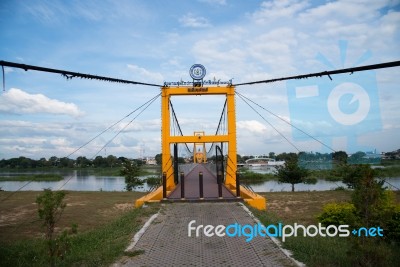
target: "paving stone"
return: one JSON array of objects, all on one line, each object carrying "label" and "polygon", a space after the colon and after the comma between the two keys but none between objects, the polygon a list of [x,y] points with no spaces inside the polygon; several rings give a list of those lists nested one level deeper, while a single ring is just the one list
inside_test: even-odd
[{"label": "paving stone", "polygon": [[216,236],[208,237],[202,234],[198,237],[188,235],[188,225],[191,220],[196,220],[195,226],[202,224],[216,226],[221,224],[226,226],[235,223],[242,225],[248,224],[253,225],[257,222],[237,203],[219,203],[206,202],[202,203],[176,203],[164,204],[160,213],[145,232],[132,250],[141,250],[145,252],[137,255],[122,263],[115,264],[121,266],[296,266],[277,246],[269,237],[254,237],[250,242],[246,242],[244,237],[220,237]]}]

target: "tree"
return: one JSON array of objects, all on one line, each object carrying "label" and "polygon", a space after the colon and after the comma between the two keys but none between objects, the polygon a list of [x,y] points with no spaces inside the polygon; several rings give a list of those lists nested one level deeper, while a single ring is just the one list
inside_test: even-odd
[{"label": "tree", "polygon": [[352,164],[358,164],[363,163],[363,159],[366,155],[366,153],[359,151],[353,154],[348,158],[348,162]]},{"label": "tree", "polygon": [[155,157],[155,158],[157,165],[162,165],[162,154],[157,154]]},{"label": "tree", "polygon": [[291,159],[285,162],[284,166],[280,166],[277,170],[277,174],[279,182],[292,184],[292,192],[294,192],[294,185],[298,183],[305,183],[306,181],[306,177],[308,176],[308,172],[306,169],[299,167],[297,163],[297,159]]},{"label": "tree", "polygon": [[332,154],[332,159],[333,159],[335,163],[340,164],[346,164],[347,162],[348,156],[346,152],[344,151],[337,151]]},{"label": "tree", "polygon": [[298,158],[298,155],[297,154],[292,152],[291,153],[287,153],[285,152],[276,156],[276,160],[280,160],[289,161],[293,160],[297,162]]},{"label": "tree", "polygon": [[59,159],[55,156],[53,156],[48,159],[50,160],[48,160],[51,166],[57,166],[57,165],[59,161]]},{"label": "tree", "polygon": [[112,167],[110,168],[114,167],[114,166],[117,162],[117,157],[113,156],[114,155],[109,155],[106,159],[106,160],[108,167]]},{"label": "tree", "polygon": [[62,157],[64,158],[60,158],[59,161],[59,166],[62,167],[73,167],[74,160],[73,162],[73,160],[66,157]]},{"label": "tree", "polygon": [[356,188],[355,189],[352,194],[352,201],[355,206],[358,213],[362,220],[362,226],[370,226],[374,224],[380,223],[384,217],[384,212],[387,210],[391,203],[391,199],[387,197],[387,194],[385,194],[384,180],[376,180],[374,177],[374,172],[369,165],[361,165],[362,167],[360,172],[362,177],[357,180],[357,184],[352,188]]},{"label": "tree", "polygon": [[123,167],[120,173],[123,176],[125,176],[126,189],[127,191],[131,191],[136,187],[141,186],[145,183],[139,178],[140,168],[140,167],[136,162],[128,160],[123,163]]},{"label": "tree", "polygon": [[48,165],[48,160],[47,162],[46,158],[42,157],[37,163],[37,166],[40,167],[47,167]]},{"label": "tree", "polygon": [[76,164],[78,167],[82,167],[84,168],[90,166],[91,162],[91,161],[84,156],[79,156],[76,160]]},{"label": "tree", "polygon": [[99,167],[106,167],[107,165],[106,159],[105,159],[101,156],[96,156],[96,157],[93,161],[93,163],[94,167],[98,168]]},{"label": "tree", "polygon": [[58,245],[54,238],[54,231],[56,223],[60,220],[62,214],[66,206],[66,204],[63,200],[66,194],[64,191],[58,191],[54,192],[50,189],[44,189],[44,192],[36,198],[36,202],[38,205],[38,211],[39,217],[43,220],[43,224],[46,229],[46,240],[47,238],[51,266],[55,266],[55,258],[58,247]]},{"label": "tree", "polygon": [[345,164],[340,167],[335,170],[335,171],[338,175],[342,177],[342,182],[348,186],[348,188],[355,189],[359,187],[363,178],[370,172],[373,172],[369,165],[364,165],[360,164],[356,165],[351,165]]}]

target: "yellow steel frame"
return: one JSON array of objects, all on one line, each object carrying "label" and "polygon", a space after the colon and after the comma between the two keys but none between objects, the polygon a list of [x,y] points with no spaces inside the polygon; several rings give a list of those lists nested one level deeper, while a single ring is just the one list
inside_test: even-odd
[{"label": "yellow steel frame", "polygon": [[[207,161],[207,156],[205,143],[194,143],[193,150],[193,162],[196,163],[206,163]],[[194,136],[204,136],[206,132],[202,131],[195,131],[194,134]],[[197,149],[200,146],[202,150],[200,159],[196,156],[198,152]]]},{"label": "yellow steel frame", "polygon": [[[171,156],[171,144],[176,143],[213,143],[228,142],[228,155],[225,183],[226,187],[234,192],[236,188],[237,153],[236,144],[236,134],[235,89],[232,85],[225,87],[162,87],[162,151],[162,172],[167,174],[166,187],[167,192],[171,192],[176,187],[173,177],[174,171],[172,167],[173,163]],[[227,100],[228,135],[202,136],[171,136],[170,131],[170,104],[169,106],[170,97],[176,95],[225,95]],[[255,208],[262,210],[266,210],[266,199],[263,197],[241,186],[240,189],[240,195],[248,204]],[[159,187],[157,190],[152,192],[135,201],[135,206],[140,207],[146,202],[159,202],[163,197],[163,188]]]},{"label": "yellow steel frame", "polygon": [[[232,85],[225,87],[162,87],[162,137],[162,172],[167,174],[167,190],[169,191],[174,189],[175,185],[173,178],[173,172],[170,146],[174,143],[213,143],[228,142],[228,157],[230,158],[227,162],[230,168],[226,168],[226,175],[225,184],[228,185],[235,186],[236,180],[236,170],[237,166],[236,161],[237,157],[236,138],[236,132],[235,89]],[[170,106],[169,104],[171,96],[184,96],[187,95],[225,95],[227,100],[228,133],[227,135],[216,135],[212,136],[208,135],[198,136],[171,136],[170,131]]]}]

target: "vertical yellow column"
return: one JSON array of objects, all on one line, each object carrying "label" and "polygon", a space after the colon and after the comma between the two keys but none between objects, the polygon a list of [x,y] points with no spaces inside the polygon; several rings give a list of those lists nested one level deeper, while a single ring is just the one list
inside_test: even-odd
[{"label": "vertical yellow column", "polygon": [[162,105],[161,109],[162,125],[161,133],[162,151],[162,173],[166,172],[167,182],[167,190],[172,190],[175,186],[173,175],[173,166],[172,168],[173,163],[171,158],[170,143],[170,111],[169,106],[170,96],[169,87],[162,87]]},{"label": "vertical yellow column", "polygon": [[226,171],[226,177],[225,184],[231,184],[236,186],[236,182],[235,178],[237,167],[237,159],[236,136],[236,114],[235,107],[236,109],[235,102],[235,88],[232,86],[227,88],[227,106],[228,128],[228,157],[229,157],[226,161],[227,166]]}]

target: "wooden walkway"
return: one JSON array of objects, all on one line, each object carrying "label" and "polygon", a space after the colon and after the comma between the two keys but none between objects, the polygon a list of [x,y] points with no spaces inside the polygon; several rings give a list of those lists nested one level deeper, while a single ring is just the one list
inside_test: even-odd
[{"label": "wooden walkway", "polygon": [[[205,200],[209,200],[218,199],[218,187],[217,178],[206,168],[203,165],[199,164],[191,171],[185,175],[184,182],[184,187],[185,199],[190,200],[195,200],[200,198],[199,181],[199,172],[203,172],[203,196]],[[167,198],[170,200],[176,200],[181,199],[181,185],[180,182]],[[223,185],[222,186],[222,195],[223,199],[227,200],[232,199],[237,199],[235,195]]]}]

